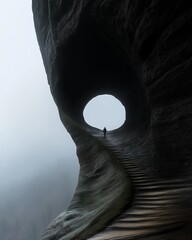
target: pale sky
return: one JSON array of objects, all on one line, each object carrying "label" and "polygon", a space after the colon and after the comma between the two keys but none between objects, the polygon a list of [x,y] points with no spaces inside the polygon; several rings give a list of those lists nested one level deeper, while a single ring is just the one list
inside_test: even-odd
[{"label": "pale sky", "polygon": [[117,128],[121,126],[124,122],[126,113],[125,108],[118,99],[110,95],[106,94],[95,97],[91,100],[86,106],[83,113],[84,117],[84,118],[89,125],[102,129],[105,127],[109,130],[112,130]]},{"label": "pale sky", "polygon": [[0,192],[4,187],[8,187],[23,179],[33,177],[38,171],[42,171],[42,167],[46,169],[49,164],[53,164],[56,158],[61,158],[66,162],[66,166],[70,171],[74,168],[76,173],[78,166],[75,153],[75,146],[62,124],[59,118],[56,106],[51,96],[42,60],[37,42],[33,23],[33,19],[30,0],[21,0],[17,1],[13,0],[5,1],[0,0],[0,27],[1,31],[0,44],[0,81],[1,85],[0,92],[0,178]]}]

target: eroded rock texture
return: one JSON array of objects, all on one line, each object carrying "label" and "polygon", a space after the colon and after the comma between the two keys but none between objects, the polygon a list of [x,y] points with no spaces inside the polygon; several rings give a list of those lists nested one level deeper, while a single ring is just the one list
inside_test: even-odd
[{"label": "eroded rock texture", "polygon": [[[192,240],[192,234],[192,126],[192,6],[192,2],[183,0],[168,1],[158,0],[51,0],[33,0],[34,21],[38,40],[51,91],[58,108],[61,119],[77,146],[77,154],[79,158],[80,167],[79,182],[73,199],[68,209],[54,220],[45,231],[42,240],[57,240],[88,239],[95,240],[113,239]],[[114,131],[109,132],[105,140],[100,130],[88,126],[83,119],[83,109],[91,98],[104,93],[115,95],[126,108],[126,122],[122,127]]]}]

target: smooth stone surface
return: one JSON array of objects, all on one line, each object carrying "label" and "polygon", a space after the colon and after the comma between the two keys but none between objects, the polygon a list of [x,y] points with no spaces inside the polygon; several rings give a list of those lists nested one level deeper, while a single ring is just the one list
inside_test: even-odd
[{"label": "smooth stone surface", "polygon": [[[192,173],[192,43],[192,2],[183,0],[167,1],[157,0],[133,1],[127,0],[111,1],[105,0],[43,1],[33,0],[33,8],[35,28],[51,92],[59,111],[62,122],[76,143],[80,166],[79,181],[76,192],[69,208],[51,223],[42,238],[43,240],[86,239],[118,239],[181,240],[188,240],[192,238],[192,193],[191,189]],[[105,140],[101,130],[87,126],[83,118],[83,110],[89,100],[100,94],[111,94],[119,99],[126,108],[126,121],[121,128],[107,133]]]}]

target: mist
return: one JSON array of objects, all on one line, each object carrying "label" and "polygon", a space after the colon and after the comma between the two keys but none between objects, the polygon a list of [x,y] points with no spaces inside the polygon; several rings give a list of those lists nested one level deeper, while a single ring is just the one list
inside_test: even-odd
[{"label": "mist", "polygon": [[47,225],[59,214],[67,208],[73,196],[78,179],[79,167],[75,146],[70,136],[61,123],[56,106],[51,95],[46,76],[35,33],[31,5],[31,1],[25,0],[17,1],[0,1],[0,25],[1,29],[0,48],[0,81],[1,85],[0,92],[0,239],[7,240],[34,240],[39,239]]}]

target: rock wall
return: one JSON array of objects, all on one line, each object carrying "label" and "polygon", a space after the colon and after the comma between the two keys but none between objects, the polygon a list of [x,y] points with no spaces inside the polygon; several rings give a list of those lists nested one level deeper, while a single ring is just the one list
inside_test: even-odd
[{"label": "rock wall", "polygon": [[[69,209],[56,218],[46,229],[42,240],[101,239],[179,239],[188,240],[192,238],[191,224],[192,220],[192,179],[191,175],[192,167],[192,65],[192,2],[183,0],[168,1],[152,0],[117,0],[67,0],[43,1],[33,0],[33,8],[35,28],[51,92],[58,108],[61,120],[76,144],[80,166],[79,183]],[[126,108],[126,120],[123,126],[116,130],[108,132],[105,140],[101,131],[86,124],[83,118],[83,109],[91,98],[104,93],[113,95],[119,99]]]}]

